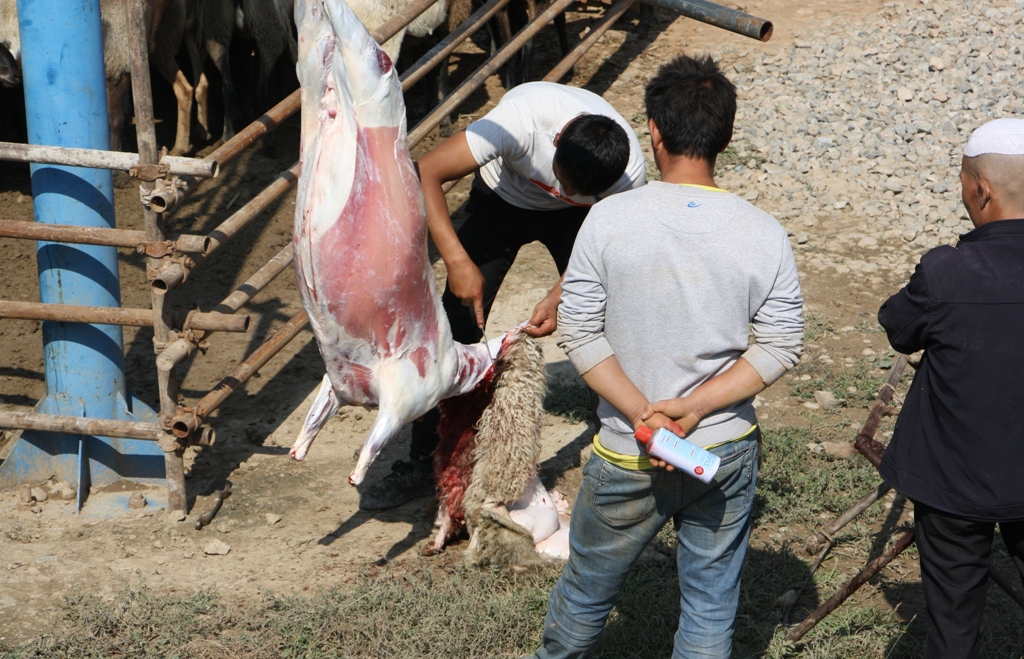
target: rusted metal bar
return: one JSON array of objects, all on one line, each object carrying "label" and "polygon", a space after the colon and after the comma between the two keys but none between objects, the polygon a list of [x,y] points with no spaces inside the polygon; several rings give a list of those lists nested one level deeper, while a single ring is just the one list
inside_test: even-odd
[{"label": "rusted metal bar", "polygon": [[152,286],[159,294],[163,294],[183,282],[188,275],[208,260],[210,256],[290,189],[297,182],[299,165],[297,161],[292,167],[282,173],[256,196],[206,236],[205,253],[194,259],[189,267],[179,261],[169,265],[153,279]]},{"label": "rusted metal bar", "polygon": [[206,258],[215,252],[271,204],[282,196],[297,182],[300,163],[296,162],[289,169],[284,171],[270,184],[221,224],[208,234],[208,241],[205,252]]},{"label": "rusted metal bar", "polygon": [[[149,72],[147,31],[144,22],[144,11],[128,12],[128,36],[131,54],[131,79],[140,166],[157,164],[158,156]],[[164,451],[168,504],[168,510],[183,512],[188,508],[184,476],[183,449],[177,442],[162,442],[161,447]],[[151,288],[151,298],[154,348],[158,353],[171,341],[171,310],[163,295],[158,294]],[[152,205],[142,208],[147,241],[156,242],[166,240],[158,215]],[[176,409],[176,400],[162,394],[159,403],[159,417],[166,424],[171,416]],[[151,279],[168,265],[170,256],[165,254],[158,258],[152,257],[147,260],[147,274]],[[160,392],[176,391],[176,375],[173,369],[164,375],[171,381],[160,383]],[[156,186],[153,182],[144,180],[139,188],[143,198],[151,197]],[[210,162],[218,162],[215,157],[205,159]]]},{"label": "rusted metal bar", "polygon": [[900,354],[892,364],[888,378],[879,390],[878,394],[869,411],[868,417],[854,444],[858,451],[862,453],[877,469],[881,464],[881,454],[885,448],[873,438],[883,415],[890,410],[889,405],[895,392],[895,387],[898,383],[908,363],[908,356]]},{"label": "rusted metal bar", "polygon": [[0,237],[35,240],[134,248],[146,242],[145,231],[106,228],[86,226],[61,225],[9,220],[0,220]]},{"label": "rusted metal bar", "polygon": [[782,618],[784,625],[788,625],[790,612],[803,591],[812,580],[814,575],[828,553],[836,543],[834,535],[890,490],[891,486],[883,482],[868,494],[863,497],[844,513],[827,525],[816,531],[815,535],[809,539],[805,549],[808,553],[818,552],[803,582],[796,588],[792,603],[785,608]]},{"label": "rusted metal bar", "polygon": [[[873,490],[859,500],[845,512],[828,524],[816,531],[814,536],[809,539],[806,549],[810,553],[817,552],[824,544],[829,548],[835,544],[834,535],[857,517],[871,505],[889,492],[893,488],[883,481],[877,485]],[[814,568],[810,571],[813,575]]]},{"label": "rusted metal bar", "polygon": [[140,160],[138,153],[118,152],[95,149],[75,148],[4,142],[0,142],[0,160],[118,170],[129,172],[135,171],[137,176],[148,176],[148,172],[165,175],[188,175],[200,178],[216,177],[219,172],[219,165],[216,161],[174,156],[162,156],[156,164],[156,170],[139,170]]},{"label": "rusted metal bar", "polygon": [[475,12],[455,30],[432,48],[418,60],[404,73],[400,77],[403,92],[410,88],[447,57],[466,39],[482,27],[511,0],[490,0]]},{"label": "rusted metal bar", "polygon": [[[152,310],[115,307],[83,306],[0,300],[0,318],[14,318],[32,320],[146,327],[152,327],[154,323]],[[187,329],[210,331],[247,332],[250,321],[250,316],[213,313],[190,312],[185,322]]]},{"label": "rusted metal bar", "polygon": [[384,23],[379,26],[371,32],[371,36],[380,44],[382,44],[397,34],[428,9],[439,2],[443,2],[445,0],[419,0],[407,6],[400,12]]},{"label": "rusted metal bar", "polygon": [[211,523],[222,506],[224,501],[232,494],[229,483],[219,492],[215,501],[211,509],[206,513],[200,516],[195,525],[195,530],[200,530]]},{"label": "rusted metal bar", "polygon": [[593,26],[587,36],[554,67],[542,80],[550,82],[557,82],[570,72],[576,63],[634,3],[637,0],[621,0],[607,9],[601,19]]},{"label": "rusted metal bar", "polygon": [[769,40],[773,31],[773,26],[770,21],[733,9],[704,0],[641,0],[646,4],[674,11],[686,17],[696,20],[764,42]]},{"label": "rusted metal bar", "polygon": [[189,437],[200,425],[203,418],[218,408],[232,393],[238,389],[275,355],[279,352],[308,325],[309,319],[305,311],[300,311],[282,326],[266,341],[226,376],[207,394],[190,409],[180,409],[171,424],[171,432],[178,437]]},{"label": "rusted metal bar", "polygon": [[559,14],[572,4],[576,0],[555,0],[525,26],[493,56],[480,67],[413,129],[408,135],[408,146],[412,147],[427,136],[435,127],[467,98],[534,36]]},{"label": "rusted metal bar", "polygon": [[178,236],[173,242],[167,241],[152,243],[147,242],[145,232],[140,230],[113,229],[98,227],[89,227],[6,220],[0,220],[0,237],[81,244],[103,245],[134,249],[140,253],[150,253],[155,249],[161,249],[165,251],[204,252],[208,240],[207,236],[184,234]]},{"label": "rusted metal bar", "polygon": [[291,264],[293,260],[293,244],[289,243],[286,247],[281,250],[251,277],[214,308],[214,311],[227,314],[232,314],[236,312]]},{"label": "rusted metal bar", "polygon": [[795,628],[786,635],[784,640],[792,642],[798,641],[802,637],[819,622],[842,604],[851,595],[872,577],[880,571],[902,552],[914,541],[915,534],[912,529],[900,537],[894,545],[868,564],[848,583],[839,590]]},{"label": "rusted metal bar", "polygon": [[158,424],[44,414],[28,411],[0,411],[0,428],[34,430],[38,431],[88,435],[100,437],[115,437],[155,441],[159,441],[167,436],[167,430]]}]

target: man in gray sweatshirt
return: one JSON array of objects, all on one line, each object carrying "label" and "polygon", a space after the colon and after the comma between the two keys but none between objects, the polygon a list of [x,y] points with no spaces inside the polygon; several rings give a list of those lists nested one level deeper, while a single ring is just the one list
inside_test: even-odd
[{"label": "man in gray sweatshirt", "polygon": [[[677,531],[681,610],[673,657],[729,658],[756,479],[758,434],[752,398],[798,362],[803,340],[802,295],[787,233],[774,218],[714,184],[715,158],[730,142],[736,103],[735,89],[709,57],[697,59],[682,56],[663,66],[646,88],[645,99],[653,149],[662,180],[596,203],[578,235],[565,276],[558,314],[559,343],[589,386],[600,395],[601,428],[572,512],[569,560],[551,597],[538,658],[583,657],[595,644],[629,572],[646,545],[670,519]],[[668,428],[721,457],[720,469],[708,485],[649,456],[633,433],[639,425]]]}]

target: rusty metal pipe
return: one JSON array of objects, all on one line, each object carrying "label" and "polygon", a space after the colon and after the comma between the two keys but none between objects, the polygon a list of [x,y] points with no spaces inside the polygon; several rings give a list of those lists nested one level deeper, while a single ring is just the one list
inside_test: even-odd
[{"label": "rusty metal pipe", "polygon": [[[0,237],[81,244],[101,245],[135,249],[143,253],[147,244],[145,231],[136,230],[112,229],[97,227],[88,227],[5,220],[0,220]],[[204,252],[208,236],[188,234],[180,234],[169,247],[180,252]]]},{"label": "rusty metal pipe", "polygon": [[9,220],[0,220],[0,237],[35,240],[134,248],[146,242],[146,236],[144,231],[68,225],[61,225]]},{"label": "rusty metal pipe", "polygon": [[692,19],[764,42],[769,40],[773,31],[773,26],[770,21],[733,9],[704,0],[641,0],[646,4],[670,10]]},{"label": "rusty metal pipe", "polygon": [[246,359],[236,367],[190,409],[185,410],[176,415],[171,424],[171,432],[178,437],[188,437],[197,430],[203,418],[218,408],[232,393],[238,389],[275,355],[279,352],[308,325],[309,319],[305,311],[300,311],[282,326]]},{"label": "rusty metal pipe", "polygon": [[[108,151],[99,149],[76,148],[5,142],[0,142],[0,160],[32,163],[47,164],[130,171],[141,163],[137,153]],[[162,156],[157,164],[170,175],[187,175],[203,178],[217,177],[220,165],[215,161],[173,156]]]},{"label": "rusty metal pipe", "polygon": [[576,63],[637,0],[621,0],[607,9],[601,19],[593,26],[587,36],[554,67],[542,80],[549,82],[557,82],[570,72]]},{"label": "rusty metal pipe", "polygon": [[[282,196],[297,182],[300,163],[296,162],[289,169],[284,171],[270,184],[221,224],[208,234],[205,256],[209,257],[274,202]],[[196,262],[194,267],[198,267],[205,259]]]},{"label": "rusty metal pipe", "polygon": [[423,139],[447,116],[481,86],[488,77],[494,73],[554,18],[572,4],[576,0],[554,0],[548,7],[525,26],[493,56],[489,59],[426,117],[409,133],[408,140],[409,147],[413,146]]},{"label": "rusty metal pipe", "polygon": [[[152,310],[115,307],[83,306],[0,300],[0,318],[14,318],[32,320],[129,326],[152,327],[154,323]],[[251,317],[216,313],[200,313],[196,312],[189,315],[187,323],[190,329],[214,331],[244,332],[248,330]]]},{"label": "rusty metal pipe", "polygon": [[455,30],[432,48],[418,60],[404,73],[400,77],[403,92],[406,91],[446,58],[465,40],[479,29],[511,0],[490,0],[475,12]]},{"label": "rusty metal pipe", "polygon": [[851,595],[872,577],[880,571],[909,546],[914,540],[915,534],[912,530],[902,535],[893,546],[884,552],[866,566],[848,583],[839,590],[788,634],[784,640],[792,642],[798,641],[802,637],[819,622],[842,604]]},{"label": "rusty metal pipe", "polygon": [[432,6],[444,0],[419,0],[406,7],[400,12],[387,21],[371,31],[371,36],[376,40],[378,44],[382,44],[397,34],[404,29],[414,20]]},{"label": "rusty metal pipe", "polygon": [[873,438],[882,417],[889,409],[889,405],[895,392],[895,387],[898,383],[908,363],[909,359],[907,355],[900,354],[893,362],[887,380],[880,388],[875,400],[870,407],[868,417],[857,438],[854,445],[877,469],[881,462],[881,454],[884,450],[883,446]]},{"label": "rusty metal pipe", "polygon": [[205,237],[204,253],[195,257],[188,267],[179,262],[171,263],[156,276],[151,283],[152,289],[161,295],[181,284],[190,274],[204,263],[222,246],[284,194],[297,182],[299,164],[295,163],[292,167],[284,171],[269,185]]},{"label": "rusty metal pipe", "polygon": [[281,250],[251,277],[214,308],[214,311],[227,314],[232,314],[236,312],[290,265],[293,260],[293,244],[289,243],[286,247]]},{"label": "rusty metal pipe", "polygon": [[17,429],[26,429],[39,431],[87,435],[102,437],[115,437],[155,441],[159,441],[167,436],[167,430],[158,424],[45,414],[28,411],[0,411],[0,428]]}]

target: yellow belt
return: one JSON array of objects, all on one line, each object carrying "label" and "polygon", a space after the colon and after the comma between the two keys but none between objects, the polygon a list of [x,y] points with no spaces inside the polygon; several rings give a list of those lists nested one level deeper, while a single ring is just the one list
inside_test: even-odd
[{"label": "yellow belt", "polygon": [[[635,455],[622,454],[609,450],[601,444],[599,434],[596,434],[593,441],[593,452],[608,462],[625,469],[634,470],[647,470],[655,468],[647,454]],[[755,423],[748,431],[737,437],[702,448],[708,450],[750,437],[758,429]]]}]

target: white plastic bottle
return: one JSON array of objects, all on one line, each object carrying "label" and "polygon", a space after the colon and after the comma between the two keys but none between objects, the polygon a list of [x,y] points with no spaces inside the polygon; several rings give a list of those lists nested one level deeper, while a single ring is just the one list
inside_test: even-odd
[{"label": "white plastic bottle", "polygon": [[647,452],[652,456],[664,461],[706,483],[710,482],[719,468],[721,460],[718,456],[701,448],[663,428],[653,431],[645,426],[640,426],[635,433],[635,438],[645,443]]}]

